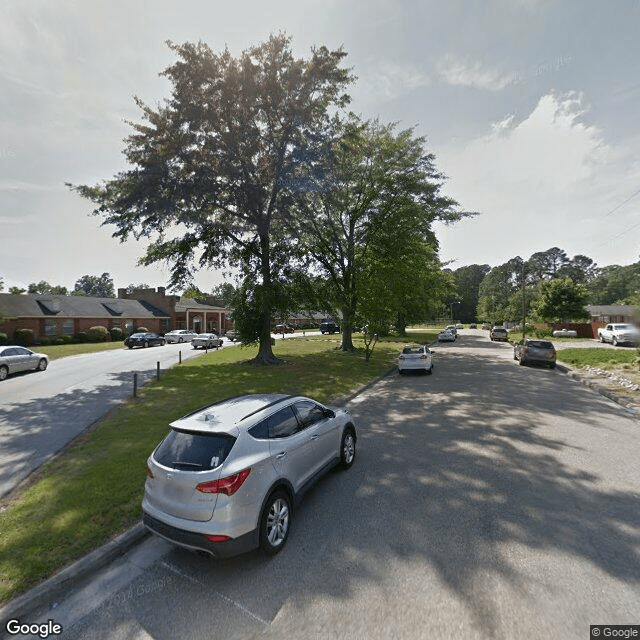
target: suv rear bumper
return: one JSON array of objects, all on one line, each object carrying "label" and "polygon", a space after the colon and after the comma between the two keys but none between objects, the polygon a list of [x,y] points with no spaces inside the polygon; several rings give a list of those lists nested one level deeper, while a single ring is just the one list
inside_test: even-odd
[{"label": "suv rear bumper", "polygon": [[143,524],[153,533],[179,546],[190,549],[203,551],[217,558],[224,558],[239,555],[259,547],[259,532],[257,528],[236,538],[221,542],[213,542],[207,539],[204,534],[173,527],[153,517],[147,513],[143,511]]}]

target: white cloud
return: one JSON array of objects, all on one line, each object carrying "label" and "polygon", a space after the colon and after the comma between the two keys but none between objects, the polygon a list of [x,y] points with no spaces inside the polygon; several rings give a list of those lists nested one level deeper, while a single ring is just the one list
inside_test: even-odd
[{"label": "white cloud", "polygon": [[440,232],[444,259],[466,256],[466,262],[499,264],[516,255],[527,256],[557,245],[572,255],[579,253],[588,255],[601,264],[624,264],[632,261],[637,253],[637,243],[633,238],[617,239],[615,246],[607,241],[609,231],[627,228],[637,217],[632,208],[618,210],[615,226],[610,218],[605,220],[606,213],[640,185],[640,165],[627,150],[606,145],[603,131],[594,125],[583,122],[586,111],[583,95],[576,93],[560,95],[551,93],[541,97],[530,115],[518,121],[513,114],[492,125],[490,132],[460,147],[440,150],[438,155],[441,168],[450,178],[446,190],[467,209],[482,211],[481,216]]},{"label": "white cloud", "polygon": [[484,67],[480,61],[472,61],[456,57],[452,55],[447,55],[438,62],[436,66],[438,76],[447,83],[456,86],[466,86],[489,91],[498,91],[518,81],[518,74],[495,68]]},{"label": "white cloud", "polygon": [[431,77],[421,69],[414,66],[389,63],[371,63],[365,71],[357,74],[359,76],[358,81],[357,93],[364,95],[375,95],[379,98],[386,100],[393,100],[409,92],[431,84]]}]

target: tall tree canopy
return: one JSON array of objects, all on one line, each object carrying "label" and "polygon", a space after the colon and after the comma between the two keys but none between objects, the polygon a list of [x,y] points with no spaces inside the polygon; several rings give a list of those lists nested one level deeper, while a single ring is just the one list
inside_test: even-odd
[{"label": "tall tree canopy", "polygon": [[85,275],[81,277],[76,281],[72,295],[99,297],[106,297],[115,298],[114,282],[109,273],[105,272],[99,276],[95,275]]},{"label": "tall tree canopy", "polygon": [[95,213],[117,228],[113,235],[123,241],[132,235],[137,239],[155,237],[140,262],[146,265],[165,260],[171,267],[171,287],[176,287],[190,282],[195,267],[234,267],[245,281],[247,310],[257,321],[245,324],[253,330],[242,338],[260,342],[256,362],[278,362],[271,351],[270,326],[276,283],[295,245],[285,233],[285,223],[292,200],[305,186],[304,173],[332,110],[344,106],[350,98],[342,92],[351,79],[348,71],[340,67],[346,54],[341,50],[313,49],[308,60],[293,58],[289,38],[280,34],[234,58],[228,49],[217,55],[205,43],[168,44],[180,59],[162,73],[173,85],[171,98],[155,110],[136,99],[145,122],[131,124],[135,132],[127,139],[124,153],[132,168],[99,185],[74,187],[79,193],[98,204]]},{"label": "tall tree canopy", "polygon": [[[459,211],[455,201],[440,194],[443,176],[434,169],[434,156],[425,152],[423,138],[414,136],[413,130],[395,131],[394,125],[382,125],[376,121],[363,122],[353,116],[347,120],[334,121],[334,136],[315,167],[315,183],[301,203],[299,212],[292,221],[306,251],[312,257],[314,266],[328,281],[328,290],[333,306],[342,316],[342,349],[353,350],[351,332],[362,298],[361,280],[368,278],[367,289],[377,304],[361,305],[360,312],[367,310],[364,320],[373,320],[370,316],[397,312],[403,298],[408,301],[414,293],[409,286],[430,268],[439,272],[440,266],[436,256],[437,242],[430,225],[437,220],[452,222],[468,214]],[[405,269],[418,256],[427,260],[411,273]],[[396,317],[389,317],[390,323],[396,322]],[[414,254],[408,251],[410,247],[416,249]]]}]

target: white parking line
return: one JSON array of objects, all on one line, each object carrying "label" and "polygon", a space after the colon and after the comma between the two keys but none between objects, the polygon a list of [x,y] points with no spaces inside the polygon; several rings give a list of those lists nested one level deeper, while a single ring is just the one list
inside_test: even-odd
[{"label": "white parking line", "polygon": [[[228,603],[233,605],[249,617],[260,623],[265,627],[269,627],[270,623],[264,620],[252,612],[243,605],[220,592],[213,590],[215,591],[207,591],[216,595]],[[177,575],[184,578],[197,585],[207,588],[207,585],[203,582],[184,572],[166,561],[162,561],[160,564]]]}]

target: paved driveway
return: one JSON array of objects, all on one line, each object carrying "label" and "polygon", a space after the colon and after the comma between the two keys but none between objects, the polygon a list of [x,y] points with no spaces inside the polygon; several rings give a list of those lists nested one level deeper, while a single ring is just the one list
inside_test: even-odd
[{"label": "paved driveway", "polygon": [[640,433],[638,421],[621,408],[555,370],[516,365],[509,345],[492,343],[480,333],[463,335],[456,343],[437,346],[434,375],[389,376],[349,403],[359,426],[358,457],[350,472],[332,472],[308,494],[297,512],[287,548],[273,559],[256,553],[220,562],[175,548],[154,537],[81,588],[38,614],[36,620],[52,618],[65,626],[64,639],[219,639],[431,638],[444,639],[589,638],[589,624],[639,623],[640,601]]}]

